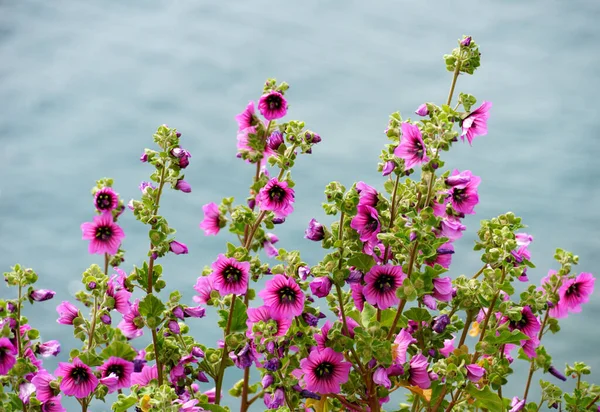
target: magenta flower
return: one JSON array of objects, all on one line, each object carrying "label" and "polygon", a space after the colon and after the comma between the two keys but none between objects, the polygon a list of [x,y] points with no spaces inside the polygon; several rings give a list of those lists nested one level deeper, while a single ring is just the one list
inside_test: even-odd
[{"label": "magenta flower", "polygon": [[386,265],[382,266],[377,265],[372,267],[370,271],[365,276],[365,282],[364,293],[366,301],[382,310],[398,304],[399,300],[396,295],[396,290],[402,283],[405,277],[401,266]]},{"label": "magenta flower", "polygon": [[395,169],[396,165],[394,161],[387,161],[383,167],[382,170],[382,176],[387,176],[391,174]]},{"label": "magenta flower", "polygon": [[330,292],[333,284],[329,277],[319,277],[312,281],[309,285],[311,290],[314,295],[320,298],[326,297]]},{"label": "magenta flower", "polygon": [[225,222],[222,220],[219,209],[217,204],[212,202],[203,206],[202,209],[204,213],[204,218],[199,227],[205,231],[205,235],[216,235],[224,225]]},{"label": "magenta flower", "polygon": [[36,350],[36,353],[40,354],[43,357],[56,356],[60,353],[61,347],[60,342],[56,340],[51,340],[40,344],[39,345]]},{"label": "magenta flower", "polygon": [[117,253],[119,246],[125,235],[122,229],[114,222],[111,213],[106,213],[94,217],[92,222],[86,222],[81,225],[84,240],[90,240],[89,249],[89,254],[102,254],[107,253],[110,255],[114,255]]},{"label": "magenta flower", "polygon": [[176,183],[174,187],[175,190],[179,190],[185,193],[191,193],[192,189],[190,184],[186,181],[182,179],[179,179]]},{"label": "magenta flower", "polygon": [[292,322],[291,318],[281,315],[275,311],[271,310],[268,306],[263,306],[256,308],[248,308],[247,312],[248,318],[246,322],[248,327],[247,335],[252,337],[252,329],[254,324],[261,321],[267,323],[270,321],[274,321],[276,325],[273,336],[284,336],[290,328]]},{"label": "magenta flower", "polygon": [[320,241],[324,239],[325,233],[323,225],[319,223],[316,219],[312,218],[309,223],[308,227],[305,231],[305,238],[314,241]]},{"label": "magenta flower", "polygon": [[183,243],[174,240],[169,243],[169,250],[173,253],[177,255],[183,254],[187,254],[188,250],[187,246]]},{"label": "magenta flower", "polygon": [[193,288],[199,295],[194,296],[193,299],[196,303],[205,304],[210,300],[210,294],[214,288],[212,280],[210,276],[200,276],[197,280]]},{"label": "magenta flower", "polygon": [[294,279],[278,274],[268,281],[263,289],[257,294],[263,298],[265,305],[270,307],[274,314],[284,317],[291,317],[300,316],[304,308],[304,303],[305,297],[300,288]]},{"label": "magenta flower", "polygon": [[313,349],[307,358],[301,360],[300,364],[307,390],[317,393],[325,394],[330,393],[339,393],[341,384],[347,382],[351,366],[348,362],[345,362],[343,354],[334,351],[330,348],[326,348],[321,351]]},{"label": "magenta flower", "polygon": [[424,103],[419,106],[415,112],[418,115],[424,117],[422,116],[427,116],[429,113],[428,109],[426,104]]},{"label": "magenta flower", "polygon": [[456,349],[454,346],[454,338],[450,339],[445,339],[443,348],[439,350],[440,354],[441,354],[445,357],[447,357]]},{"label": "magenta flower", "polygon": [[362,284],[358,283],[351,283],[350,286],[351,291],[351,295],[355,305],[360,312],[362,312],[364,308],[364,304],[366,300],[364,294],[364,287]]},{"label": "magenta flower", "polygon": [[130,300],[132,293],[125,289],[121,280],[120,282],[115,274],[109,281],[107,285],[107,295],[114,299],[114,309],[120,313],[124,315],[128,313],[131,305]]},{"label": "magenta flower", "polygon": [[277,409],[277,410],[285,404],[285,396],[284,392],[282,388],[278,388],[272,393],[265,393],[264,398],[264,403],[267,409]]},{"label": "magenta flower", "polygon": [[9,370],[13,367],[16,362],[17,349],[13,345],[9,339],[5,337],[0,338],[0,376],[7,374]]},{"label": "magenta flower", "polygon": [[263,247],[267,256],[272,258],[278,256],[278,251],[274,244],[278,242],[279,238],[274,234],[270,233],[266,233],[265,235],[265,239],[263,243]]},{"label": "magenta flower", "polygon": [[202,307],[198,306],[196,307],[186,307],[184,310],[184,317],[187,318],[191,317],[196,318],[200,318],[204,317],[206,313],[206,309]]},{"label": "magenta flower", "polygon": [[131,374],[131,385],[147,386],[152,380],[158,380],[158,373],[156,365],[150,366],[144,365],[140,372],[135,372]]},{"label": "magenta flower", "polygon": [[53,381],[57,379],[45,370],[43,369],[35,374],[31,381],[34,385],[36,389],[36,396],[39,401],[44,402],[51,399],[55,396],[55,392],[49,384]]},{"label": "magenta flower", "polygon": [[447,242],[441,246],[436,250],[437,254],[433,259],[434,260],[429,259],[425,261],[426,264],[433,267],[436,264],[438,264],[447,269],[448,269],[452,261],[452,255],[455,253],[453,244],[451,242]]},{"label": "magenta flower", "polygon": [[213,272],[211,273],[210,278],[213,284],[213,287],[223,295],[232,294],[240,295],[245,294],[248,286],[248,281],[250,266],[250,262],[240,262],[233,258],[227,258],[224,254],[219,254],[218,258],[212,265]]},{"label": "magenta flower", "polygon": [[392,346],[392,355],[394,363],[399,364],[404,364],[406,361],[406,356],[408,348],[412,343],[416,343],[417,341],[409,332],[402,328],[396,337]]},{"label": "magenta flower", "polygon": [[271,91],[271,92],[260,97],[258,104],[258,108],[260,113],[269,121],[279,119],[285,116],[287,112],[288,106],[287,102],[283,95],[276,91]]},{"label": "magenta flower", "polygon": [[262,211],[273,211],[277,217],[284,218],[293,212],[294,194],[295,196],[294,190],[288,186],[288,183],[284,181],[280,182],[277,178],[273,178],[261,189],[256,197],[256,201]]},{"label": "magenta flower", "polygon": [[62,406],[61,401],[61,395],[59,395],[49,399],[44,402],[43,403],[41,407],[42,412],[67,412],[65,408]]},{"label": "magenta flower", "polygon": [[453,241],[457,240],[463,236],[462,231],[466,230],[466,226],[462,225],[459,219],[453,218],[446,218],[446,219],[441,220],[438,237],[446,237],[449,241]]},{"label": "magenta flower", "polygon": [[54,375],[63,377],[60,386],[61,391],[68,396],[74,396],[78,398],[84,398],[90,395],[95,390],[98,385],[98,380],[90,368],[76,357],[73,360],[72,364],[61,362]]},{"label": "magenta flower", "polygon": [[[453,207],[457,212],[467,214],[474,214],[474,208],[479,202],[477,188],[481,181],[481,178],[477,176],[473,176],[469,170],[461,172],[469,177],[468,182],[452,186],[448,193],[451,195],[450,199]],[[454,170],[452,176],[460,175],[459,174],[458,170]]]},{"label": "magenta flower", "polygon": [[333,326],[331,322],[327,321],[318,333],[314,334],[314,337],[317,344],[317,347],[319,351],[323,351],[327,347],[328,337],[328,333],[332,326]]},{"label": "magenta flower", "polygon": [[34,301],[40,302],[52,299],[55,296],[56,292],[52,290],[43,289],[39,289],[37,290],[32,290],[29,295],[30,298]]},{"label": "magenta flower", "polygon": [[537,337],[541,327],[541,325],[537,317],[533,313],[529,306],[523,306],[521,313],[522,317],[519,321],[515,321],[509,320],[509,328],[511,331],[515,329],[519,330],[529,337],[533,338]]},{"label": "magenta flower", "polygon": [[559,301],[557,305],[562,308],[557,311],[560,313],[565,315],[556,317],[562,317],[566,316],[566,311],[577,313],[581,312],[581,305],[588,302],[590,297],[593,292],[595,283],[595,279],[591,273],[582,272],[575,278],[567,279],[561,286],[559,290]]},{"label": "magenta flower", "polygon": [[448,302],[452,300],[453,295],[454,291],[452,287],[452,281],[450,277],[446,277],[440,278],[433,279],[433,297],[441,301]]},{"label": "magenta flower", "polygon": [[429,375],[427,371],[428,365],[428,359],[420,353],[411,358],[410,363],[409,375],[410,375],[409,381],[412,385],[416,385],[422,389],[427,389],[430,387],[431,383]]},{"label": "magenta flower", "polygon": [[60,317],[57,319],[57,323],[67,325],[73,325],[73,322],[76,317],[79,316],[79,312],[76,306],[67,301],[63,301],[60,305],[58,305],[56,309]]},{"label": "magenta flower", "polygon": [[254,102],[250,101],[247,106],[245,110],[239,114],[235,116],[235,119],[238,123],[238,131],[241,131],[249,127],[251,127],[256,123],[258,119],[256,119],[255,114]]},{"label": "magenta flower", "polygon": [[479,381],[483,377],[485,373],[485,369],[482,367],[476,364],[468,364],[470,365],[466,365],[467,373],[467,378],[471,381],[475,383]]},{"label": "magenta flower", "polygon": [[118,194],[114,192],[112,188],[108,187],[104,187],[96,192],[94,199],[94,204],[97,210],[102,213],[109,212],[117,208],[118,204]]},{"label": "magenta flower", "polygon": [[122,320],[117,326],[123,333],[128,339],[133,339],[143,335],[144,321],[139,311],[139,299],[136,299],[133,304],[132,304],[128,313],[124,315]]},{"label": "magenta flower", "polygon": [[461,138],[464,142],[465,137],[471,145],[473,139],[478,136],[483,136],[487,134],[487,121],[489,117],[489,111],[493,103],[484,101],[480,107],[469,113],[469,114],[462,122],[462,131]]},{"label": "magenta flower", "polygon": [[175,148],[171,150],[171,155],[178,159],[180,169],[186,169],[189,164],[189,160],[191,156],[190,152],[180,147]]},{"label": "magenta flower", "polygon": [[359,195],[359,206],[362,205],[370,206],[374,208],[378,202],[378,193],[376,189],[361,181],[356,183],[356,190]]},{"label": "magenta flower", "polygon": [[28,382],[23,382],[19,387],[19,393],[18,397],[25,405],[29,404],[29,400],[30,396],[34,393],[36,388],[35,387],[32,383]]},{"label": "magenta flower", "polygon": [[350,226],[358,232],[362,242],[377,241],[377,235],[380,231],[381,228],[378,213],[376,209],[370,206],[359,204],[357,208],[357,215],[352,220]]},{"label": "magenta flower", "polygon": [[510,404],[511,408],[508,412],[519,412],[523,410],[526,404],[526,400],[525,399],[521,400],[517,397],[513,397]]},{"label": "magenta flower", "polygon": [[127,388],[131,386],[131,377],[134,367],[133,363],[124,359],[112,356],[97,369],[101,372],[101,378],[106,378],[113,374],[117,378],[115,381],[111,381],[107,383],[103,382],[109,389],[108,393],[111,393],[119,389]]},{"label": "magenta flower", "polygon": [[426,148],[420,131],[418,127],[407,122],[401,124],[402,135],[400,143],[394,151],[394,155],[405,160],[405,170],[408,170],[419,164],[420,164],[430,161],[426,154]]},{"label": "magenta flower", "polygon": [[387,370],[382,367],[378,367],[380,368],[377,368],[373,375],[373,382],[377,384],[389,389],[391,388],[391,382],[388,376]]}]

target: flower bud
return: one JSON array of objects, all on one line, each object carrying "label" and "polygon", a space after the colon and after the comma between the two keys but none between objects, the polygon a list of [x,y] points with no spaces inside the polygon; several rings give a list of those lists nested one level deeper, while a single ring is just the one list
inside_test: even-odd
[{"label": "flower bud", "polygon": [[201,318],[205,316],[206,310],[206,309],[200,306],[196,306],[198,307],[188,307],[184,309],[184,317],[186,317]]},{"label": "flower bud", "polygon": [[553,366],[550,366],[550,367],[548,370],[549,373],[558,379],[564,381],[568,380],[567,379],[564,375]]},{"label": "flower bud", "polygon": [[262,379],[261,382],[263,389],[266,389],[273,384],[274,380],[274,379],[273,375],[269,374],[265,374]]},{"label": "flower bud", "polygon": [[185,319],[184,318],[184,313],[182,308],[180,307],[182,306],[177,306],[172,310],[172,314],[177,318],[181,320]]},{"label": "flower bud", "polygon": [[415,112],[418,115],[424,117],[422,116],[427,116],[429,113],[428,109],[426,104],[421,104]]},{"label": "flower bud", "polygon": [[255,198],[251,198],[247,200],[247,204],[250,209],[254,210],[256,203]]},{"label": "flower bud", "polygon": [[88,281],[87,287],[89,290],[93,290],[97,287],[97,283],[94,281],[90,281],[89,283]]},{"label": "flower bud", "polygon": [[314,295],[320,298],[326,297],[330,293],[332,286],[332,281],[327,277],[319,277],[312,281],[309,285],[311,290]]},{"label": "flower bud", "polygon": [[107,325],[111,325],[112,321],[112,320],[109,314],[102,314],[100,317],[101,321],[105,324]]},{"label": "flower bud", "polygon": [[305,232],[305,238],[314,241],[320,241],[324,239],[325,232],[323,226],[317,221],[313,218],[309,223],[309,225]]},{"label": "flower bud", "polygon": [[52,291],[53,290],[41,289],[37,289],[39,290],[34,290],[30,293],[29,297],[33,300],[39,302],[49,300],[53,298],[56,292]]},{"label": "flower bud", "polygon": [[192,348],[191,353],[194,357],[203,358],[205,357],[205,354],[203,350],[199,347],[196,347],[196,346]]},{"label": "flower bud", "polygon": [[382,170],[382,174],[383,176],[387,176],[391,174],[394,170],[396,165],[394,161],[387,161],[384,166]]},{"label": "flower bud", "polygon": [[180,332],[180,327],[177,321],[173,320],[170,320],[167,325],[169,330],[174,334],[179,334]]},{"label": "flower bud", "polygon": [[275,358],[271,358],[264,363],[264,368],[268,370],[269,371],[274,372],[280,369],[281,367],[281,362],[279,359]]},{"label": "flower bud", "polygon": [[272,223],[276,225],[279,224],[281,224],[285,222],[285,218],[281,217],[276,217],[272,219]]},{"label": "flower bud", "polygon": [[449,324],[450,323],[450,319],[448,315],[444,314],[440,316],[437,316],[434,320],[432,328],[435,332],[439,334],[444,332],[446,328]]},{"label": "flower bud", "polygon": [[310,313],[306,313],[306,312],[302,314],[302,316],[304,320],[308,325],[312,327],[316,327],[318,324],[319,318],[316,316]]},{"label": "flower bud", "polygon": [[303,281],[305,281],[311,274],[310,268],[307,266],[300,266],[298,269],[298,274]]},{"label": "flower bud", "polygon": [[148,156],[145,152],[141,155],[140,160],[142,162],[147,162],[148,158]]},{"label": "flower bud", "polygon": [[472,37],[470,36],[468,36],[466,37],[460,41],[460,45],[466,47],[470,46],[472,39]]},{"label": "flower bud", "polygon": [[206,383],[210,381],[209,380],[205,373],[203,371],[199,371],[197,375],[197,379],[198,381]]},{"label": "flower bud", "polygon": [[185,193],[191,193],[192,189],[190,184],[184,180],[183,179],[179,179],[176,184],[175,187],[176,190],[179,190]]},{"label": "flower bud", "polygon": [[176,241],[171,241],[169,245],[169,250],[177,255],[183,254],[187,254],[188,250],[187,246],[183,243]]}]

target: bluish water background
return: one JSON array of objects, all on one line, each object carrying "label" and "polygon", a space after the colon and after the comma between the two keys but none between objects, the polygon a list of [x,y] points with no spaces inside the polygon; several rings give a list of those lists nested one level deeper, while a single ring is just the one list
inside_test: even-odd
[{"label": "bluish water background", "polygon": [[[422,101],[445,101],[450,79],[441,58],[462,34],[472,34],[481,45],[483,66],[473,77],[461,76],[457,89],[494,103],[487,136],[478,138],[472,146],[458,144],[448,156],[447,166],[469,169],[483,178],[477,215],[466,219],[470,232],[458,242],[451,275],[472,274],[480,267],[478,255],[471,250],[478,221],[511,210],[523,217],[535,239],[530,248],[537,268],[529,273],[536,284],[553,265],[552,255],[557,246],[580,255],[579,271],[600,272],[599,208],[600,196],[594,165],[600,154],[598,105],[600,52],[600,3],[593,1],[532,1],[424,2],[378,1],[230,2],[138,1],[125,2],[4,0],[0,4],[0,264],[4,271],[17,262],[34,268],[40,276],[39,286],[57,290],[57,298],[24,311],[46,339],[61,339],[68,346],[69,327],[56,324],[55,304],[72,298],[83,270],[100,258],[88,255],[79,226],[93,216],[89,191],[95,180],[106,175],[116,179],[115,189],[126,199],[139,196],[137,185],[151,170],[137,160],[158,124],[166,123],[183,131],[182,143],[194,156],[185,176],[195,190],[190,194],[168,192],[162,210],[191,251],[187,256],[169,256],[163,260],[169,289],[181,288],[190,303],[196,276],[223,250],[225,238],[204,237],[197,226],[202,218],[201,205],[233,194],[242,201],[254,170],[235,157],[236,125],[232,117],[260,95],[265,78],[276,77],[289,83],[290,118],[303,120],[324,139],[311,156],[302,157],[296,169],[296,211],[277,232],[282,247],[300,249],[309,263],[317,262],[320,250],[301,236],[310,217],[324,218],[320,206],[324,185],[334,179],[349,185],[359,179],[381,188],[383,181],[376,171],[377,157],[386,140],[383,134],[389,113],[398,110],[408,116]],[[600,295],[597,291],[583,312],[562,322],[563,333],[545,342],[557,366],[583,360],[594,368],[592,379],[600,381],[599,331]],[[124,246],[128,252],[125,270],[141,263],[146,252],[147,229],[126,214],[121,220],[127,235]],[[195,335],[209,345],[219,337],[212,318],[192,322]],[[525,367],[521,364],[504,396],[522,395]],[[0,298],[9,297],[8,289],[2,288]],[[93,411],[110,409],[100,403]],[[57,360],[67,360],[68,349]],[[531,400],[540,398],[535,387]],[[229,373],[229,383],[238,378]]]}]

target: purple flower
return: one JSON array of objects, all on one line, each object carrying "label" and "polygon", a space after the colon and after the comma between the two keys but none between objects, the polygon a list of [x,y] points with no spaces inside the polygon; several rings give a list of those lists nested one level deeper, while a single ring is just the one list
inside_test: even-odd
[{"label": "purple flower", "polygon": [[55,393],[54,389],[51,387],[50,383],[57,379],[45,370],[43,369],[35,374],[31,381],[34,385],[36,389],[36,397],[39,401],[44,402],[54,397]]},{"label": "purple flower", "polygon": [[83,240],[90,240],[89,247],[89,254],[104,254],[115,255],[125,235],[121,227],[114,223],[111,213],[105,213],[93,218],[93,222],[86,222],[81,225],[82,235]]},{"label": "purple flower", "polygon": [[261,382],[263,389],[267,389],[269,387],[274,383],[274,379],[273,375],[269,374],[265,374],[262,379]]},{"label": "purple flower", "polygon": [[241,113],[235,116],[235,120],[237,121],[239,126],[237,131],[241,131],[247,128],[255,125],[258,121],[254,113],[255,113],[254,102],[250,101],[247,106],[245,110]]},{"label": "purple flower", "polygon": [[260,97],[258,104],[258,108],[260,113],[269,121],[279,119],[285,116],[287,112],[288,105],[286,100],[282,94],[275,91],[273,91]]},{"label": "purple flower", "polygon": [[144,152],[140,157],[140,161],[145,163],[146,162],[148,161],[148,157],[147,153]]},{"label": "purple flower", "polygon": [[272,331],[274,336],[285,336],[291,325],[291,318],[286,315],[284,315],[277,313],[267,306],[263,306],[256,308],[249,308],[247,312],[248,317],[247,322],[248,329],[247,334],[248,336],[252,336],[252,329],[254,324],[262,321],[266,323],[269,322],[274,321],[276,326],[274,331]]},{"label": "purple flower", "polygon": [[298,269],[298,275],[299,275],[301,280],[305,280],[310,276],[312,275],[310,269],[310,267],[306,266],[300,266]]},{"label": "purple flower", "polygon": [[264,363],[264,368],[269,371],[274,372],[275,372],[281,368],[281,361],[277,358],[271,358]]},{"label": "purple flower", "polygon": [[[131,386],[131,379],[134,369],[134,363],[121,358],[111,356],[105,363],[97,368],[101,373],[101,382],[108,387],[109,391],[107,392],[111,393],[119,389],[128,388]],[[110,376],[114,376],[114,378],[109,380],[105,380]]]},{"label": "purple flower", "polygon": [[184,317],[186,318],[191,317],[196,318],[200,318],[204,317],[206,313],[206,309],[202,307],[198,306],[196,307],[186,307],[184,310]]},{"label": "purple flower", "polygon": [[376,209],[370,206],[359,204],[357,208],[357,215],[352,220],[350,226],[358,232],[362,242],[375,241],[377,240],[377,235],[380,231],[381,228],[378,213]]},{"label": "purple flower", "polygon": [[568,279],[563,283],[558,292],[559,296],[559,300],[556,309],[553,311],[557,318],[566,317],[567,312],[577,313],[581,312],[581,305],[588,302],[590,297],[593,292],[595,283],[595,279],[591,273],[582,272],[575,278]]},{"label": "purple flower", "polygon": [[470,365],[466,365],[467,373],[467,378],[471,381],[475,383],[479,381],[483,377],[485,373],[485,369],[482,367],[476,364],[468,364]]},{"label": "purple flower", "polygon": [[411,344],[417,342],[408,331],[402,328],[396,337],[392,346],[392,356],[395,363],[401,365],[406,362],[406,356],[408,348]]},{"label": "purple flower", "polygon": [[396,166],[396,165],[394,161],[387,161],[384,166],[382,170],[382,174],[383,176],[387,176],[391,174],[394,170]]},{"label": "purple flower", "polygon": [[183,179],[179,179],[176,183],[174,188],[176,189],[174,190],[179,190],[185,193],[191,193],[192,189],[190,184],[184,180]]},{"label": "purple flower", "polygon": [[454,338],[450,339],[445,339],[444,342],[444,347],[438,351],[445,357],[447,357],[456,349],[454,346]]},{"label": "purple flower", "polygon": [[158,373],[156,365],[150,366],[144,365],[140,372],[135,372],[131,374],[131,385],[147,386],[152,380],[158,380]]},{"label": "purple flower", "polygon": [[277,217],[285,217],[293,212],[294,194],[295,196],[294,190],[288,186],[288,183],[284,181],[280,182],[277,178],[273,178],[261,189],[256,197],[257,204],[262,211],[273,211]]},{"label": "purple flower", "polygon": [[493,103],[484,101],[480,107],[469,113],[469,114],[462,122],[462,131],[461,138],[464,142],[465,137],[471,145],[473,139],[478,136],[483,136],[487,134],[487,121],[489,117],[489,111]]},{"label": "purple flower", "polygon": [[56,356],[59,354],[61,349],[60,342],[56,340],[52,340],[42,343],[37,347],[36,352],[43,357]]},{"label": "purple flower", "polygon": [[429,113],[427,105],[424,103],[419,106],[415,112],[418,115],[424,117],[422,116],[427,116]]},{"label": "purple flower", "polygon": [[472,38],[471,36],[467,36],[460,41],[460,45],[463,46],[467,47],[471,44]]},{"label": "purple flower", "polygon": [[9,339],[5,337],[0,338],[0,376],[7,374],[9,370],[13,367],[16,362],[17,349],[13,345]]},{"label": "purple flower", "polygon": [[193,297],[194,301],[201,304],[206,304],[210,299],[210,294],[214,288],[212,280],[210,276],[200,276],[197,280],[193,288],[199,295]]},{"label": "purple flower", "polygon": [[117,208],[118,204],[118,194],[114,192],[112,188],[108,187],[104,187],[96,192],[94,198],[94,204],[97,210],[102,213],[109,212]]},{"label": "purple flower", "polygon": [[117,326],[123,333],[128,339],[133,339],[143,335],[144,322],[139,311],[139,299],[136,299],[132,305],[129,312],[123,316],[123,318]]},{"label": "purple flower", "polygon": [[567,378],[559,371],[553,366],[550,366],[548,370],[549,373],[558,379],[563,381],[567,381]]},{"label": "purple flower", "polygon": [[189,158],[191,158],[191,154],[186,150],[182,148],[178,147],[177,147],[173,149],[172,148],[171,153],[175,158],[179,159],[179,166],[181,169],[185,169],[189,164]]},{"label": "purple flower", "polygon": [[320,241],[324,239],[325,235],[324,227],[314,218],[310,220],[309,225],[305,232],[305,238],[314,241]]},{"label": "purple flower", "polygon": [[101,322],[107,325],[111,325],[112,324],[112,320],[109,314],[102,314],[100,317]]},{"label": "purple flower", "polygon": [[62,406],[61,401],[61,395],[58,395],[58,396],[50,398],[44,402],[43,403],[41,408],[42,412],[66,412],[66,409]]},{"label": "purple flower", "polygon": [[60,305],[58,305],[56,309],[59,315],[57,323],[67,325],[73,325],[73,322],[76,317],[79,316],[79,312],[76,306],[67,301],[63,301]]},{"label": "purple flower", "polygon": [[204,213],[204,218],[199,227],[205,231],[205,235],[216,235],[220,230],[224,226],[225,222],[221,217],[218,205],[212,202],[203,206],[202,209]]},{"label": "purple flower", "polygon": [[204,352],[200,347],[194,346],[191,351],[191,354],[196,357],[200,358],[204,358],[205,357],[205,353]]},{"label": "purple flower", "polygon": [[281,132],[277,130],[272,132],[270,136],[267,139],[267,145],[269,149],[273,152],[277,152],[279,148],[284,142],[283,136]]},{"label": "purple flower", "polygon": [[396,295],[396,290],[402,283],[405,277],[401,266],[386,265],[382,266],[377,265],[372,267],[365,277],[365,284],[364,293],[366,301],[382,310],[398,304],[399,300]]},{"label": "purple flower", "polygon": [[25,405],[29,404],[29,400],[30,396],[34,393],[36,389],[34,385],[32,383],[28,382],[23,382],[19,387],[19,398]]},{"label": "purple flower", "polygon": [[180,333],[181,331],[179,324],[176,320],[171,320],[167,323],[167,327],[171,332],[172,334],[176,335]]},{"label": "purple flower", "polygon": [[317,278],[310,283],[310,288],[313,294],[319,298],[323,298],[327,296],[330,292],[333,284],[329,277],[321,277]]},{"label": "purple flower", "polygon": [[248,342],[242,348],[236,355],[233,351],[228,354],[238,368],[243,369],[250,367],[257,358],[257,354]]},{"label": "purple flower", "polygon": [[348,380],[349,374],[351,367],[350,363],[344,361],[344,355],[334,351],[330,348],[326,348],[320,351],[313,348],[308,357],[300,360],[300,366],[306,385],[306,389],[312,392],[324,394],[331,393],[340,393],[340,385]]},{"label": "purple flower", "polygon": [[302,316],[304,320],[309,326],[316,327],[318,324],[319,318],[311,313],[306,312],[302,314]]},{"label": "purple flower", "polygon": [[199,382],[203,382],[205,383],[209,382],[209,380],[205,373],[202,371],[198,371],[196,378]]},{"label": "purple flower", "polygon": [[[457,212],[467,214],[474,214],[474,208],[479,202],[477,188],[481,181],[481,178],[477,176],[473,176],[470,171],[467,170],[462,173],[470,178],[468,182],[454,186],[449,190],[450,198],[453,207]],[[455,169],[452,174],[452,176],[460,175],[459,171]]]},{"label": "purple flower", "polygon": [[448,315],[444,314],[435,318],[433,324],[432,328],[435,332],[439,334],[444,332],[446,328],[450,323],[450,319]]},{"label": "purple flower", "polygon": [[60,362],[55,374],[57,376],[62,376],[63,378],[60,384],[60,389],[65,395],[72,396],[79,398],[84,398],[88,396],[94,391],[98,384],[98,380],[90,368],[77,357],[75,357],[72,363],[68,363]]},{"label": "purple flower", "polygon": [[43,289],[39,289],[37,290],[32,290],[29,296],[33,301],[37,301],[40,302],[52,299],[54,296],[56,292],[51,290]]},{"label": "purple flower", "polygon": [[409,375],[410,375],[409,381],[412,385],[416,385],[422,389],[428,389],[431,384],[430,378],[427,371],[428,365],[428,359],[420,353],[411,358],[410,363]]},{"label": "purple flower", "polygon": [[257,294],[263,298],[265,303],[276,316],[287,317],[300,316],[304,308],[304,303],[305,297],[300,288],[294,279],[278,274],[268,281],[263,289]]},{"label": "purple flower", "polygon": [[388,389],[392,388],[391,387],[391,382],[386,371],[383,367],[378,367],[373,375],[373,382],[377,384],[377,385],[381,385]]},{"label": "purple flower", "polygon": [[187,246],[183,243],[176,241],[171,241],[169,244],[169,250],[173,253],[177,255],[183,254],[187,254],[188,250]]},{"label": "purple flower", "polygon": [[233,258],[227,258],[224,254],[219,254],[218,258],[211,266],[213,270],[210,276],[213,286],[217,290],[223,295],[232,294],[241,295],[246,293],[248,282],[250,266],[250,262],[240,262]]},{"label": "purple flower", "polygon": [[526,399],[521,400],[520,401],[518,397],[513,397],[510,405],[511,407],[512,408],[508,411],[511,412],[518,412],[524,409],[526,403]]},{"label": "purple flower", "polygon": [[437,299],[441,301],[448,302],[452,300],[453,294],[452,281],[450,277],[445,277],[443,278],[439,278],[433,279],[433,296]]},{"label": "purple flower", "polygon": [[156,187],[151,183],[146,181],[142,181],[139,186],[139,190],[143,193],[145,194],[148,192],[148,188],[152,189],[156,189]]},{"label": "purple flower", "polygon": [[416,165],[430,161],[426,154],[426,148],[422,138],[421,133],[418,127],[409,123],[405,122],[401,124],[402,136],[400,143],[394,151],[394,155],[405,160],[405,170],[409,170]]},{"label": "purple flower", "polygon": [[280,387],[273,392],[273,394],[269,393],[265,393],[264,398],[264,403],[267,409],[278,409],[285,404],[285,397],[284,390]]},{"label": "purple flower", "polygon": [[273,245],[279,241],[278,237],[274,234],[270,233],[266,233],[265,235],[265,239],[263,243],[263,247],[267,256],[272,258],[278,256],[278,249]]}]

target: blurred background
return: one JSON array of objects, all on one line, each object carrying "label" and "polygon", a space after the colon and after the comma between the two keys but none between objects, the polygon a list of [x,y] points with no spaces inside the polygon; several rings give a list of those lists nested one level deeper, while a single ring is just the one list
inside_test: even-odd
[{"label": "blurred background", "polygon": [[[25,312],[44,340],[60,339],[64,352],[45,364],[49,370],[68,358],[70,327],[56,324],[55,306],[63,300],[73,300],[83,271],[92,263],[102,263],[102,256],[87,254],[87,242],[81,239],[80,224],[95,215],[89,190],[100,177],[114,177],[116,190],[126,200],[139,197],[138,182],[147,180],[152,168],[138,161],[144,147],[152,147],[152,132],[163,122],[182,131],[181,143],[193,156],[185,175],[193,193],[167,191],[161,210],[178,233],[177,239],[189,245],[189,254],[162,258],[168,291],[179,288],[190,305],[195,279],[224,249],[228,235],[207,238],[197,226],[202,219],[201,205],[230,195],[243,202],[255,168],[236,158],[236,114],[261,94],[263,83],[269,76],[290,83],[288,119],[301,119],[324,139],[310,156],[302,156],[294,170],[297,211],[275,230],[282,248],[299,249],[309,265],[319,261],[320,248],[302,237],[310,217],[329,222],[320,208],[325,184],[336,179],[348,186],[360,179],[380,189],[384,181],[376,169],[389,113],[399,110],[407,118],[423,101],[445,102],[451,78],[442,60],[463,34],[470,34],[481,47],[482,67],[472,76],[460,76],[457,89],[493,103],[487,136],[477,138],[471,146],[457,143],[446,159],[448,168],[468,169],[482,178],[477,214],[466,219],[469,232],[457,243],[450,276],[471,275],[482,265],[472,245],[479,222],[510,210],[523,218],[535,240],[530,247],[537,269],[529,271],[530,281],[537,284],[555,264],[552,257],[557,246],[580,255],[579,270],[600,274],[599,186],[592,166],[600,154],[597,100],[599,85],[600,2],[579,0],[411,2],[312,1],[276,3],[270,1],[226,2],[142,1],[133,2],[0,0],[0,266],[4,272],[17,262],[35,269],[39,275],[38,287],[57,290],[55,300],[26,307]],[[600,294],[597,290],[583,311],[561,322],[562,333],[544,340],[558,370],[575,361],[585,361],[594,368],[591,380],[600,383],[599,328]],[[147,229],[128,212],[119,220],[125,231],[126,272],[144,261],[147,251]],[[221,337],[212,311],[208,318],[189,321],[196,338],[211,346]],[[522,395],[527,365],[516,361],[516,373],[503,396]],[[0,299],[13,297],[14,290],[0,288]],[[241,377],[231,369],[225,387]],[[134,343],[139,349],[149,343],[147,334]],[[537,401],[540,393],[535,384],[530,400]],[[110,410],[108,405],[96,404],[92,411]],[[398,397],[386,407],[393,411],[402,397]],[[566,389],[571,386],[543,376]]]}]

